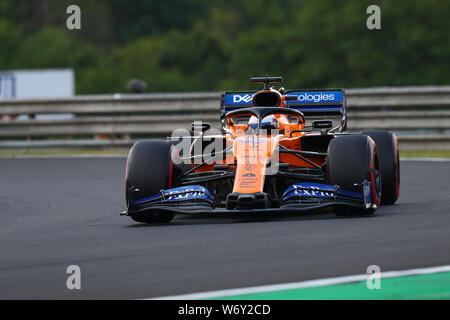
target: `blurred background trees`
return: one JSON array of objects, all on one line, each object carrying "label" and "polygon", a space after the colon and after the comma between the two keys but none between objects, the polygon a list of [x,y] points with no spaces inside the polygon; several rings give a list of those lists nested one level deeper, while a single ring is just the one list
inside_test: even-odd
[{"label": "blurred background trees", "polygon": [[[378,1],[292,0],[163,0],[0,0],[0,70],[71,67],[75,69],[77,94],[125,92],[128,80],[134,78],[146,80],[149,92],[230,90],[251,88],[249,77],[255,75],[283,75],[287,87],[358,87],[369,86],[449,84],[450,58],[450,0],[384,0]],[[66,28],[66,7],[71,4],[80,5],[82,30],[72,32]],[[378,4],[381,8],[381,30],[370,31],[366,27],[366,9],[369,4]]]}]

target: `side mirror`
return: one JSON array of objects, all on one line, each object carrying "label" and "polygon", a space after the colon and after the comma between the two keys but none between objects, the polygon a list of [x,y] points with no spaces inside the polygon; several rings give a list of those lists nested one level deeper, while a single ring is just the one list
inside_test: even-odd
[{"label": "side mirror", "polygon": [[209,123],[198,121],[200,122],[194,121],[191,126],[191,130],[194,132],[198,132],[200,131],[203,133],[211,128],[211,124]]},{"label": "side mirror", "polygon": [[318,129],[325,129],[332,128],[333,124],[332,125],[332,120],[316,120],[312,122],[312,127]]}]

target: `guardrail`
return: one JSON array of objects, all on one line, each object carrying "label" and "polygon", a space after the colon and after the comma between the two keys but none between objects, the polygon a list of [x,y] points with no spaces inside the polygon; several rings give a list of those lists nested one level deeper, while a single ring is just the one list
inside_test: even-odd
[{"label": "guardrail", "polygon": [[[220,127],[219,115],[220,93],[169,93],[164,94],[120,95],[104,95],[78,96],[68,99],[4,100],[0,102],[0,115],[41,114],[53,114],[70,113],[76,117],[62,120],[22,120],[0,121],[0,149],[55,148],[123,147],[131,145],[135,139],[129,139],[129,135],[154,138],[168,136],[175,128],[188,128],[195,119],[209,122],[216,128]],[[450,149],[450,86],[432,86],[427,87],[398,87],[351,89],[346,90],[348,113],[348,130],[383,129],[395,131],[399,137],[401,147],[409,149]],[[86,140],[86,136],[93,137],[100,134],[104,134],[116,137],[127,137],[107,140]],[[72,140],[54,140],[70,136]],[[83,140],[75,139],[83,136]]]}]

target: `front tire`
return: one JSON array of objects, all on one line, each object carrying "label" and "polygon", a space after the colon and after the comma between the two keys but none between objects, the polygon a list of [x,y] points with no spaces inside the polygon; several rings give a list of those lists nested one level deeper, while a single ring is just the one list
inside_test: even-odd
[{"label": "front tire", "polygon": [[389,131],[369,130],[371,131],[363,131],[362,134],[369,136],[375,141],[379,154],[380,167],[382,182],[382,192],[381,205],[391,205],[395,203],[399,197],[400,183],[400,173],[399,150],[396,135]]},{"label": "front tire", "polygon": [[[381,196],[381,178],[379,174],[379,165],[376,144],[370,137],[363,135],[346,135],[333,138],[328,146],[327,167],[328,184],[338,185],[343,189],[356,192],[361,192],[360,187],[354,185],[361,183],[366,180],[370,183],[373,197],[372,202],[379,207]],[[337,215],[362,214],[372,214],[376,208],[350,208],[342,206],[337,206],[333,208]]]},{"label": "front tire", "polygon": [[[173,187],[176,181],[176,169],[171,159],[171,143],[154,141],[139,141],[133,145],[128,155],[126,171],[125,187],[126,203],[129,210],[130,208],[130,199],[137,200],[158,194],[160,190]],[[173,218],[175,214],[161,212],[149,213],[129,213],[130,217],[137,222],[148,223],[165,223],[170,222]]]}]

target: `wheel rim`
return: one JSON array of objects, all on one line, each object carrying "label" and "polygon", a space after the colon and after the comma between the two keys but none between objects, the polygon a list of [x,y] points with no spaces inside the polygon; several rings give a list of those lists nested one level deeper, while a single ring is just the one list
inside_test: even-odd
[{"label": "wheel rim", "polygon": [[375,148],[373,151],[373,166],[371,169],[371,175],[373,187],[373,191],[375,191],[374,195],[373,196],[375,204],[378,205],[380,204],[381,196],[381,185],[382,181],[381,180],[381,176],[379,166],[378,156]]},{"label": "wheel rim", "polygon": [[397,200],[399,196],[400,182],[400,170],[399,153],[399,149],[397,144],[396,151],[396,163],[395,168],[396,188],[396,198]]}]

